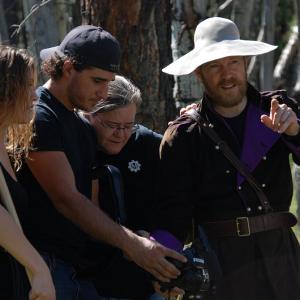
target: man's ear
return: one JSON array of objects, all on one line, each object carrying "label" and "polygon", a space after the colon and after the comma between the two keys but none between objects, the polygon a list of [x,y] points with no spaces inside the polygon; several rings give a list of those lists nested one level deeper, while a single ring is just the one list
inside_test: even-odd
[{"label": "man's ear", "polygon": [[72,70],[74,70],[74,69],[73,65],[71,61],[67,59],[67,60],[64,61],[62,69],[63,73],[63,75],[69,76],[67,75],[71,74]]}]

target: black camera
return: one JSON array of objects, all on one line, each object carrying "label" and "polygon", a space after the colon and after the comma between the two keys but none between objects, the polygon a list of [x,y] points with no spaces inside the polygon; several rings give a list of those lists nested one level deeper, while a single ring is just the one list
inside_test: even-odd
[{"label": "black camera", "polygon": [[213,271],[212,262],[213,258],[211,253],[205,248],[200,240],[196,239],[191,245],[185,248],[181,253],[187,258],[187,262],[183,263],[177,260],[168,258],[170,262],[172,262],[182,273],[176,278],[167,283],[160,283],[161,291],[164,292],[173,288],[177,287],[185,291],[184,299],[204,299],[209,294],[213,294],[215,291],[215,275]]}]

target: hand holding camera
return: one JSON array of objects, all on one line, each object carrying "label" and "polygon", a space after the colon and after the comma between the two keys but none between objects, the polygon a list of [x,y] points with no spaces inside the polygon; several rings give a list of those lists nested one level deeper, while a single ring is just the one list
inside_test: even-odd
[{"label": "hand holding camera", "polygon": [[181,273],[177,278],[172,280],[169,282],[160,282],[160,290],[163,292],[170,290],[172,290],[175,286],[185,291],[185,296],[188,299],[202,299],[202,295],[210,291],[212,287],[211,276],[210,274],[207,253],[203,246],[199,240],[195,240],[194,243],[184,249],[182,253],[187,259],[187,263],[183,263],[177,260],[169,259],[181,272]]},{"label": "hand holding camera", "polygon": [[173,291],[175,287],[185,291],[184,295],[182,299],[199,299],[203,300],[209,298],[210,300],[212,296],[216,294],[217,284],[222,275],[222,272],[216,255],[214,251],[210,246],[206,234],[201,226],[197,225],[198,233],[198,237],[182,251],[182,255],[186,257],[187,262],[183,263],[173,259],[168,258],[182,273],[176,278],[167,283],[163,282],[159,282],[161,292],[168,291]]}]

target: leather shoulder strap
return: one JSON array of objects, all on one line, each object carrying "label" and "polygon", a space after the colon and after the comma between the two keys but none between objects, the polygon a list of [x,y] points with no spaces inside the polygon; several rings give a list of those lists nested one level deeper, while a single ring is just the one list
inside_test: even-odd
[{"label": "leather shoulder strap", "polygon": [[256,180],[250,172],[239,159],[230,148],[225,141],[221,139],[213,128],[213,125],[205,121],[198,112],[197,110],[193,109],[186,112],[185,115],[189,117],[198,123],[199,129],[203,131],[214,143],[216,149],[222,151],[223,154],[228,160],[247,181],[255,192],[265,212],[269,212],[273,210],[272,209],[268,200],[265,194],[259,185]]},{"label": "leather shoulder strap", "polygon": [[105,176],[108,178],[109,186],[112,194],[113,204],[115,209],[116,215],[116,220],[119,224],[124,225],[126,225],[127,220],[127,216],[125,207],[124,194],[123,183],[122,176],[120,170],[116,167],[108,164],[99,169],[99,177],[102,178]]}]

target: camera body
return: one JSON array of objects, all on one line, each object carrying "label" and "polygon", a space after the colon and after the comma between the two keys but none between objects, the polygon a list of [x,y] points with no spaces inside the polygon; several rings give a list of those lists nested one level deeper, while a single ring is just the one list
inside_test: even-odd
[{"label": "camera body", "polygon": [[187,262],[183,263],[177,260],[168,258],[170,262],[171,262],[182,272],[177,278],[167,283],[160,283],[162,292],[169,290],[175,287],[182,288],[185,292],[185,299],[203,299],[203,297],[214,289],[213,281],[211,276],[210,263],[210,259],[209,254],[205,248],[202,244],[200,240],[196,239],[192,244],[185,248],[181,253],[187,258]]}]

